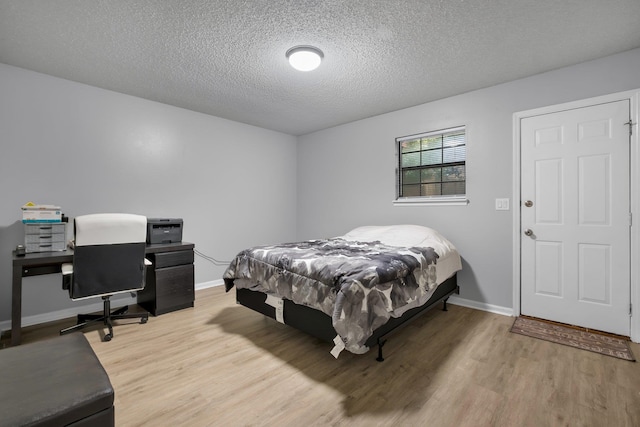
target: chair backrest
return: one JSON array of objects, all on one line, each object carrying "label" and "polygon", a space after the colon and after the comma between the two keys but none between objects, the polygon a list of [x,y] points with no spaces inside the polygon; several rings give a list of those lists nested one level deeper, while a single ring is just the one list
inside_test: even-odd
[{"label": "chair backrest", "polygon": [[144,288],[145,280],[145,265],[144,260],[145,254],[147,221],[145,216],[129,214],[93,214],[76,217],[74,221],[75,227],[75,242],[73,264],[73,277],[69,290],[71,298],[75,300],[91,297],[110,295],[118,293],[136,291]]}]

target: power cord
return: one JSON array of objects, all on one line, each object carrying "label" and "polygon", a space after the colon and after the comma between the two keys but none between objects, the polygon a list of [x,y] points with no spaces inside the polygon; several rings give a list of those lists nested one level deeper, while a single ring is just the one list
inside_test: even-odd
[{"label": "power cord", "polygon": [[201,252],[196,249],[194,249],[194,253],[209,262],[215,265],[220,266],[224,266],[228,265],[232,262],[230,261],[224,261],[218,260]]}]

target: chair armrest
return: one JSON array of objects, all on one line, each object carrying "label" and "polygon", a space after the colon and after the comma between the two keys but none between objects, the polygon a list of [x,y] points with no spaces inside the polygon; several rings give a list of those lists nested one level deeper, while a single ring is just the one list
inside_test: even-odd
[{"label": "chair armrest", "polygon": [[62,264],[61,268],[62,276],[62,286],[63,290],[67,290],[71,288],[70,287],[73,275],[73,264],[67,263],[63,264]]},{"label": "chair armrest", "polygon": [[73,264],[69,263],[66,263],[61,265],[61,270],[63,275],[66,275],[73,274]]}]

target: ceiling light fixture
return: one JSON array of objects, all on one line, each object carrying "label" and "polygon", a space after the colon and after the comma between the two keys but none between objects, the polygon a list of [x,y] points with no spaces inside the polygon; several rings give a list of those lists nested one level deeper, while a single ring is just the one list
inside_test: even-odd
[{"label": "ceiling light fixture", "polygon": [[292,67],[300,71],[310,71],[316,69],[320,64],[324,55],[322,51],[317,48],[310,46],[296,46],[287,50],[286,55]]}]

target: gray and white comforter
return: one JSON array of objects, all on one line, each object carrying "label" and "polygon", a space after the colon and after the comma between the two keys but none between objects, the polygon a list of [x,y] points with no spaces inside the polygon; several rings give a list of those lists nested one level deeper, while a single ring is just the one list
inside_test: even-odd
[{"label": "gray and white comforter", "polygon": [[436,288],[436,266],[439,256],[432,247],[409,247],[403,248],[385,245],[379,242],[361,242],[334,238],[325,240],[315,240],[270,246],[255,247],[239,252],[223,275],[227,292],[235,285],[287,299],[322,311],[331,317],[334,328],[344,343],[346,349],[354,353],[364,353],[369,349],[364,344],[375,329],[386,323],[395,312],[418,301],[426,301]]}]

